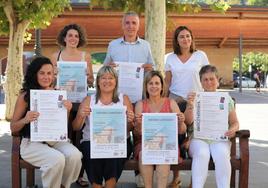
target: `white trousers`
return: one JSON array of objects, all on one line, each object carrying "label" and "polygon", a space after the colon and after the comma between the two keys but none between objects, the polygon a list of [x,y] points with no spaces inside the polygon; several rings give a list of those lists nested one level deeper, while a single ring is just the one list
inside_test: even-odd
[{"label": "white trousers", "polygon": [[192,188],[203,188],[207,177],[208,171],[208,166],[210,158],[210,154],[212,156],[215,166],[215,172],[217,188],[229,188],[230,186],[231,171],[230,154],[231,142],[228,141],[226,142],[221,141],[221,142],[216,141],[210,144],[202,140],[198,139],[192,139],[190,144],[189,153],[192,158]]},{"label": "white trousers", "polygon": [[55,142],[54,146],[49,146],[46,144],[39,142],[31,142],[30,139],[23,138],[21,143],[20,148],[21,157],[26,161],[35,166],[39,167],[42,172],[42,183],[44,188],[60,188],[62,184],[65,188],[69,188],[72,183],[77,180],[80,172],[81,166],[81,161],[82,155],[80,151],[74,146],[68,142]]}]

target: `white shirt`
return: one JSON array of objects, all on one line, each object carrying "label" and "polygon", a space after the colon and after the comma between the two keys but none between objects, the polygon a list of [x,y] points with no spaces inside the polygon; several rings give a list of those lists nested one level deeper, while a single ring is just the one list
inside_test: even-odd
[{"label": "white shirt", "polygon": [[199,72],[202,66],[209,64],[209,62],[206,54],[202,51],[199,50],[194,52],[188,60],[184,63],[179,59],[177,55],[173,53],[168,55],[166,59],[165,66],[165,71],[170,71],[172,75],[169,91],[173,93],[186,99],[189,92],[195,92],[202,91],[202,89],[199,77]]}]

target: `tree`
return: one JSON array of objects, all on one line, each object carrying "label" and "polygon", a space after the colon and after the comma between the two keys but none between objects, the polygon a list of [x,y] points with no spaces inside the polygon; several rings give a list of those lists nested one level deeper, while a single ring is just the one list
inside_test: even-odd
[{"label": "tree", "polygon": [[[162,63],[164,60],[165,49],[166,33],[166,11],[165,2],[162,0],[146,0],[145,3],[145,28],[146,34],[145,32],[145,37],[150,43],[152,51],[153,57],[155,57],[156,64],[156,68],[159,70],[163,70],[163,68],[164,64]],[[159,58],[158,56],[157,58],[156,54],[160,54]],[[156,30],[158,32],[153,32]],[[162,16],[157,16],[160,15]]]},{"label": "tree", "polygon": [[[242,74],[247,75],[249,71],[250,64],[253,70],[259,69],[266,73],[268,72],[268,54],[263,53],[259,52],[250,52],[242,56],[242,65],[243,63],[242,70]],[[239,69],[239,59],[237,58],[235,58],[233,64],[233,70],[237,71],[238,73]]]},{"label": "tree", "polygon": [[16,99],[19,94],[23,80],[22,60],[24,40],[23,40],[26,33],[27,29],[36,28],[43,28],[49,25],[49,21],[54,17],[58,15],[64,11],[65,7],[69,7],[69,0],[0,0],[0,35],[9,35],[9,43],[7,60],[6,77],[6,82],[4,86],[5,94],[6,112],[5,116],[8,121],[12,118],[13,112],[15,105]]},{"label": "tree", "polygon": [[248,0],[248,5],[259,6],[268,6],[268,1],[266,0]]},{"label": "tree", "polygon": [[[90,8],[97,7],[102,7],[105,9],[122,10],[124,11],[133,10],[139,13],[145,12],[145,37],[149,42],[151,44],[152,52],[158,70],[163,71],[163,64],[164,60],[165,50],[166,21],[166,12],[180,13],[187,12],[193,13],[197,13],[201,10],[201,6],[198,4],[201,0],[164,0],[166,1],[160,0],[90,0]],[[226,1],[222,0],[210,1],[212,0],[206,0],[201,3],[207,2],[211,2],[210,7],[213,10],[220,12],[225,12],[230,6]]]}]

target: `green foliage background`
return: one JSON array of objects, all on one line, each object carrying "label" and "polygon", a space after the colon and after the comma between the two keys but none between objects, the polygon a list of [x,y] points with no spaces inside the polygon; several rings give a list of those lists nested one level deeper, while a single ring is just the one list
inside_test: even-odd
[{"label": "green foliage background", "polygon": [[[249,67],[251,64],[252,68],[252,72],[253,71],[259,68],[261,70],[265,72],[268,72],[268,54],[259,52],[249,52],[249,53],[242,55],[242,74],[247,75],[249,74]],[[233,70],[237,71],[238,73],[239,69],[239,59],[237,58],[235,58],[233,64]]]},{"label": "green foliage background", "polygon": [[63,12],[65,8],[71,8],[70,5],[70,0],[0,0],[0,35],[7,35],[9,32],[9,22],[6,16],[4,11],[4,7],[7,3],[11,3],[14,11],[15,15],[14,15],[17,22],[18,23],[24,21],[22,20],[26,20],[30,21],[30,25],[28,29],[39,28],[43,28],[47,27],[50,23],[50,20],[54,17],[58,15]]}]

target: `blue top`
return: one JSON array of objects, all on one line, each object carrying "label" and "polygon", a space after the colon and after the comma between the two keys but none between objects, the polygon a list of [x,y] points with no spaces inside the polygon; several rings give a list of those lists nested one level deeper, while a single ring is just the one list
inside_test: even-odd
[{"label": "blue top", "polygon": [[154,62],[151,51],[150,44],[146,41],[138,37],[136,41],[134,42],[126,42],[123,37],[121,37],[110,42],[108,48],[107,54],[105,60],[104,59],[104,64],[106,64],[110,62],[130,62],[146,64],[153,64],[154,66]]}]

